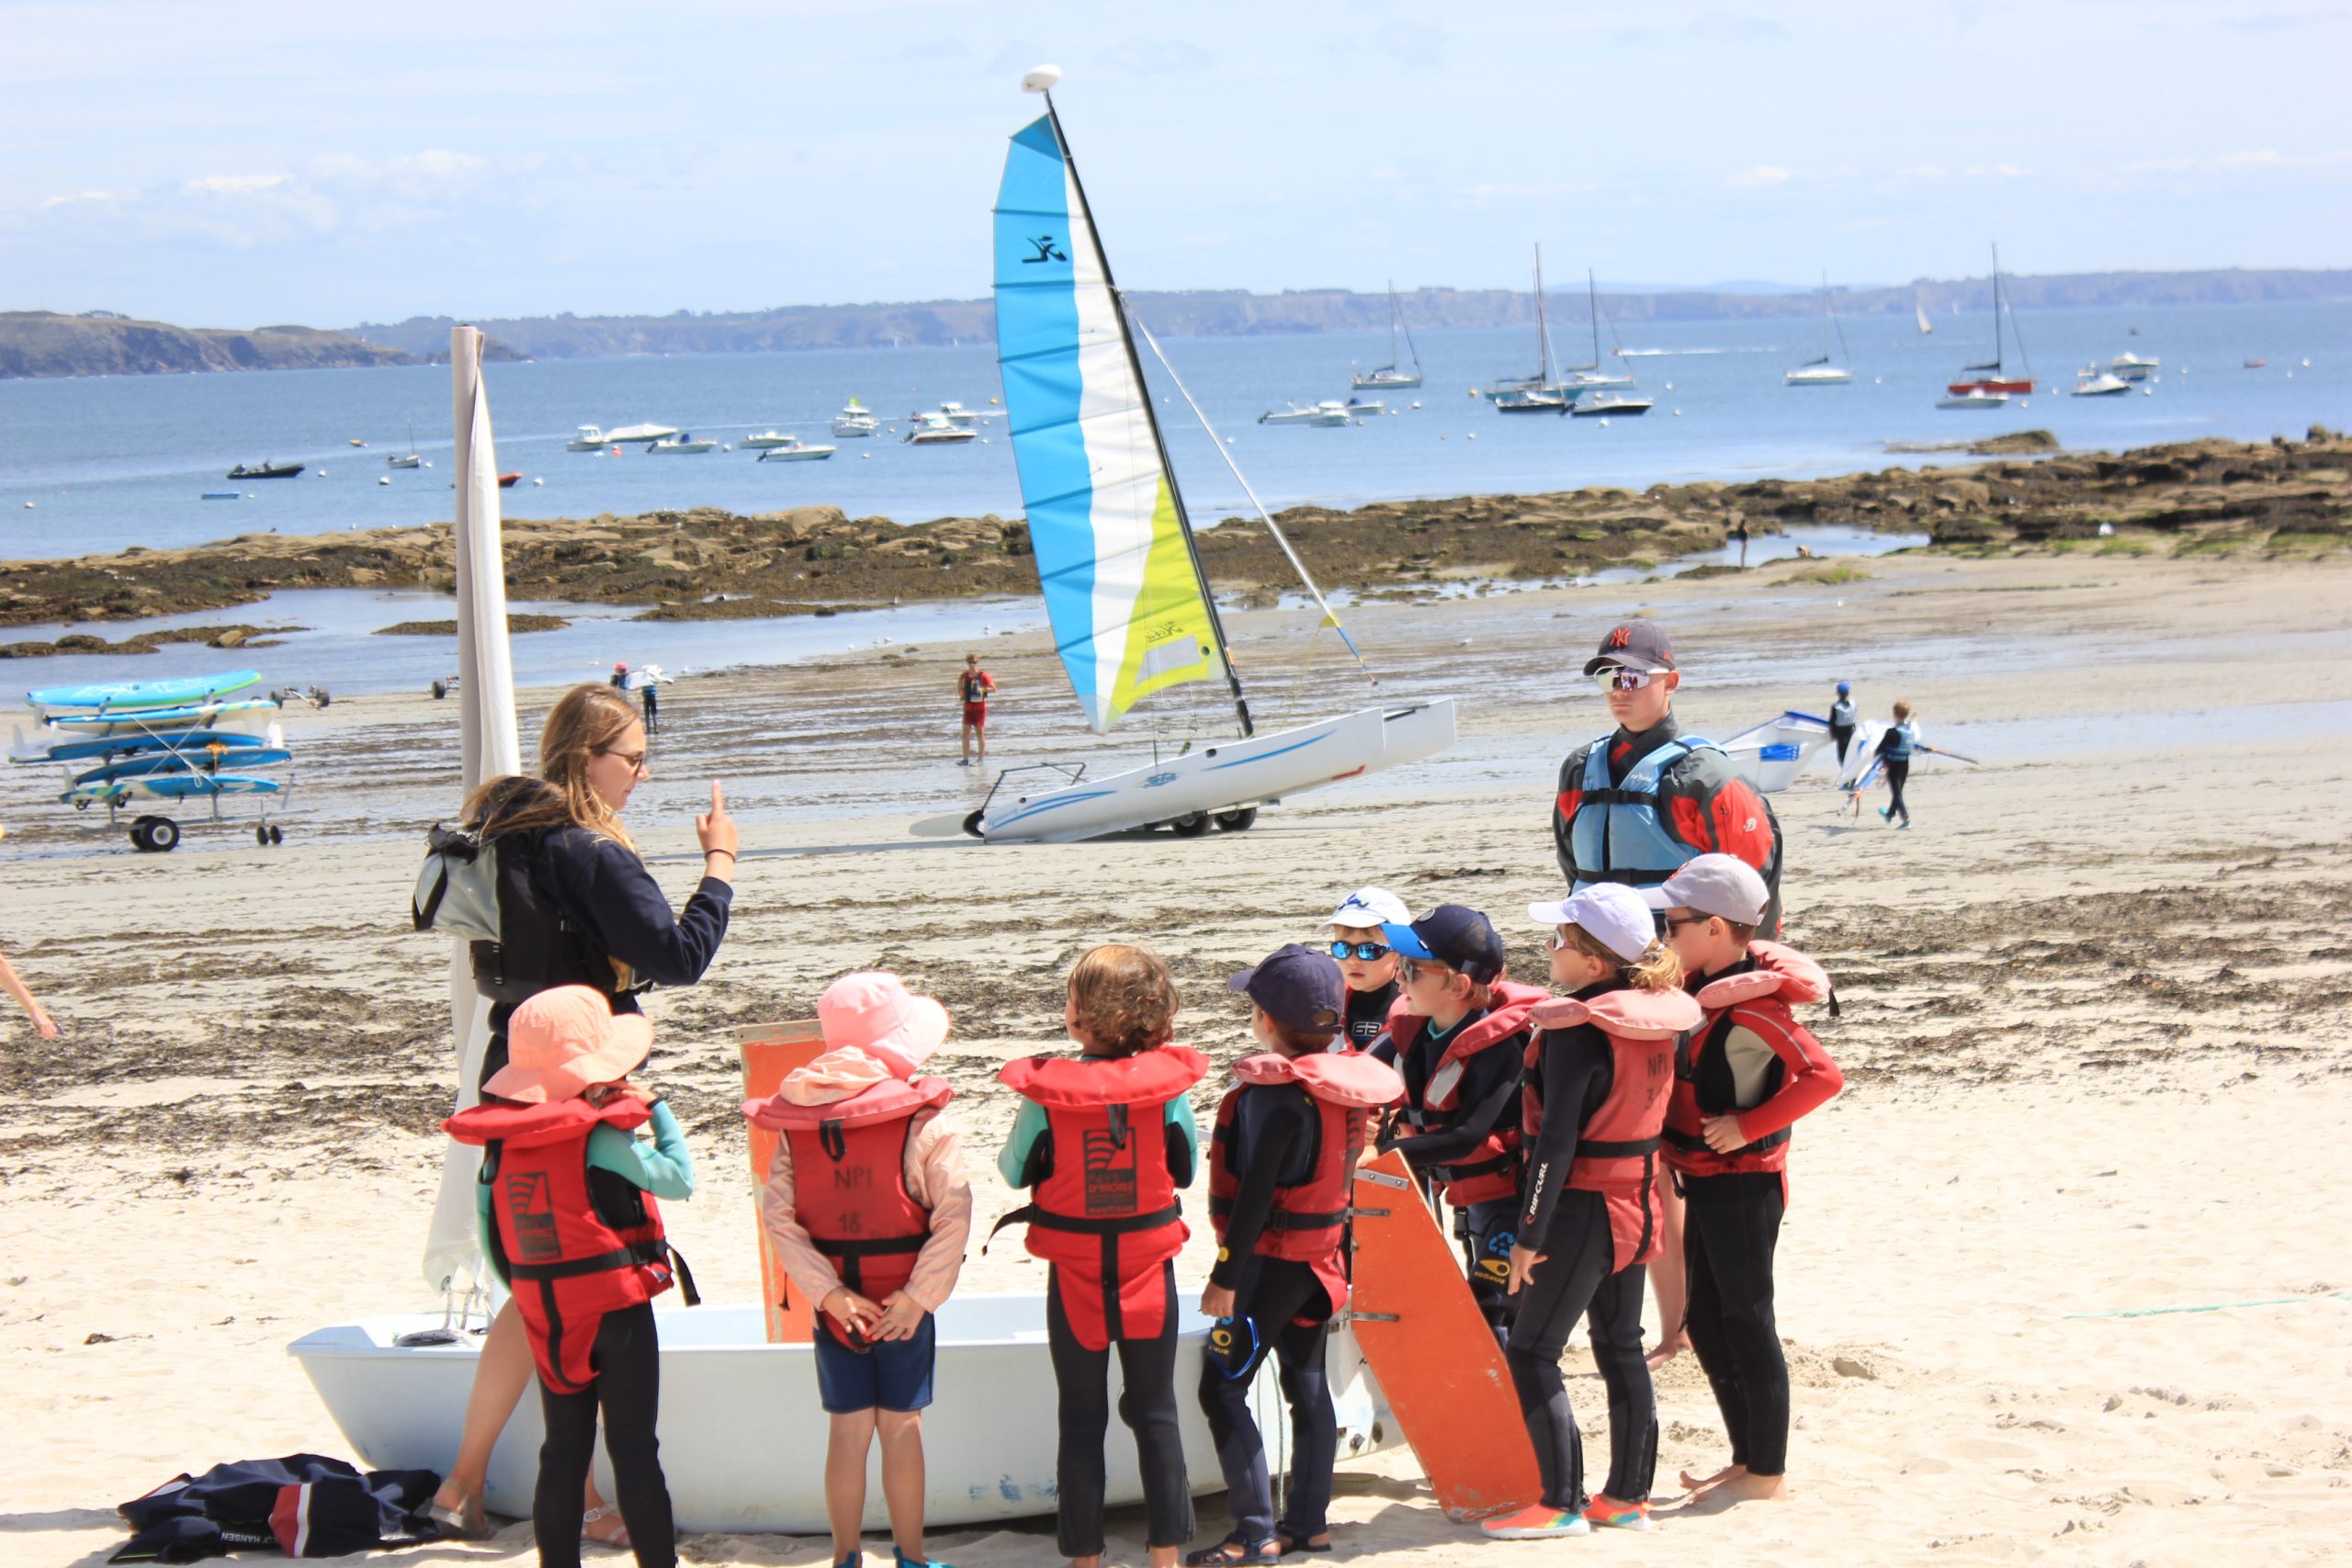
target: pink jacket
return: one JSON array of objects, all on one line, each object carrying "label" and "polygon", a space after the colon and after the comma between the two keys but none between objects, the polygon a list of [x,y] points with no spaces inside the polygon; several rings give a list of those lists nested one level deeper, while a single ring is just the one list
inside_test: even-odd
[{"label": "pink jacket", "polygon": [[[932,1213],[930,1235],[918,1256],[905,1292],[928,1312],[936,1312],[952,1292],[963,1261],[971,1225],[971,1198],[957,1133],[935,1112],[919,1113],[906,1148],[903,1176],[910,1194]],[[762,1220],[770,1245],[791,1281],[808,1302],[818,1303],[842,1283],[831,1261],[820,1254],[796,1216],[794,1176],[789,1142],[781,1139],[761,1195]],[[794,1104],[822,1105],[846,1100],[891,1076],[880,1061],[852,1046],[831,1051],[786,1077],[779,1093]]]}]

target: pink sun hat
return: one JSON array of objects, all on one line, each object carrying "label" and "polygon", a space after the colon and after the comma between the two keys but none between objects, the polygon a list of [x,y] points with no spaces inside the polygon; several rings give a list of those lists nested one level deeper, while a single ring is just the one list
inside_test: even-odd
[{"label": "pink sun hat", "polygon": [[508,1023],[509,1063],[482,1085],[485,1094],[522,1103],[542,1103],[576,1098],[592,1084],[618,1082],[646,1060],[652,1043],[652,1025],[641,1013],[614,1014],[605,994],[586,986],[567,986],[536,993],[516,1008]]},{"label": "pink sun hat", "polygon": [[909,1080],[948,1037],[951,1023],[944,1007],[934,999],[910,993],[899,976],[888,972],[857,972],[833,981],[818,1001],[818,1017],[827,1051],[855,1047],[883,1063],[894,1077]]}]

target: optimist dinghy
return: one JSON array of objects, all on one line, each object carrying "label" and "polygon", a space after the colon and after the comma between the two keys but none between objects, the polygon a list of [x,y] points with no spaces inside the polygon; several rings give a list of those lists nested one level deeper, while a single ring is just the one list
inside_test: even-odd
[{"label": "optimist dinghy", "polygon": [[[984,807],[962,819],[964,830],[991,841],[1064,841],[1164,824],[1186,834],[1249,828],[1261,806],[1303,791],[1433,754],[1453,744],[1454,726],[1451,698],[1370,708],[1273,734],[1257,733],[1228,649],[1136,351],[1139,335],[1197,416],[1200,410],[1140,323],[1134,321],[1114,280],[1048,89],[1059,73],[1041,70],[1023,85],[1046,96],[1046,113],[1012,136],[995,209],[995,295],[999,355],[1012,439],[1046,606],[1064,668],[1091,728],[1103,733],[1135,703],[1175,684],[1222,677],[1231,692],[1239,738],[1096,779],[1066,768],[1052,786],[1023,795],[1001,774]],[[1263,506],[1257,508],[1331,627],[1340,624]]]}]

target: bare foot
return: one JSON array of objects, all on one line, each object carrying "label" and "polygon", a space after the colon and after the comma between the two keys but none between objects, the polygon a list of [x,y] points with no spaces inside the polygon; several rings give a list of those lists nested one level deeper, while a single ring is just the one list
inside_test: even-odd
[{"label": "bare foot", "polygon": [[1679,1479],[1686,1491],[1696,1494],[1719,1485],[1734,1478],[1747,1474],[1746,1466],[1735,1463],[1724,1467],[1713,1474],[1702,1477],[1689,1471],[1679,1472]]},{"label": "bare foot", "polygon": [[1784,1475],[1758,1475],[1743,1471],[1689,1500],[1681,1511],[1695,1514],[1711,1514],[1727,1510],[1742,1503],[1754,1501],[1771,1502],[1787,1501],[1791,1495]]},{"label": "bare foot", "polygon": [[1688,1341],[1685,1336],[1678,1334],[1663,1340],[1655,1348],[1647,1353],[1645,1359],[1648,1368],[1654,1371],[1688,1348]]}]

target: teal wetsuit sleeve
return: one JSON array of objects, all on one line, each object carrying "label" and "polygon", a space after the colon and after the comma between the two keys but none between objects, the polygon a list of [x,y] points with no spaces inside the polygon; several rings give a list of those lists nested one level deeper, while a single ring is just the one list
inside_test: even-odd
[{"label": "teal wetsuit sleeve", "polygon": [[1032,1150],[1049,1129],[1045,1109],[1035,1101],[1023,1100],[1012,1132],[997,1160],[999,1172],[1008,1185],[1017,1189],[1025,1185],[1024,1179]]},{"label": "teal wetsuit sleeve", "polygon": [[[1170,1147],[1171,1171],[1181,1186],[1189,1187],[1199,1167],[1199,1129],[1196,1115],[1189,1096],[1180,1095],[1169,1100],[1165,1111],[1165,1124],[1170,1134]],[[1175,1158],[1180,1144],[1182,1151],[1182,1169],[1177,1169]]]},{"label": "teal wetsuit sleeve", "polygon": [[494,1232],[491,1201],[492,1188],[489,1183],[477,1181],[475,1185],[476,1209],[482,1254],[502,1283],[510,1283],[504,1263]]},{"label": "teal wetsuit sleeve", "polygon": [[663,1201],[684,1201],[693,1197],[694,1171],[691,1154],[672,1109],[664,1102],[653,1106],[650,1124],[655,1139],[650,1148],[630,1134],[605,1124],[594,1128],[588,1141],[587,1163],[590,1167],[614,1172]]}]

